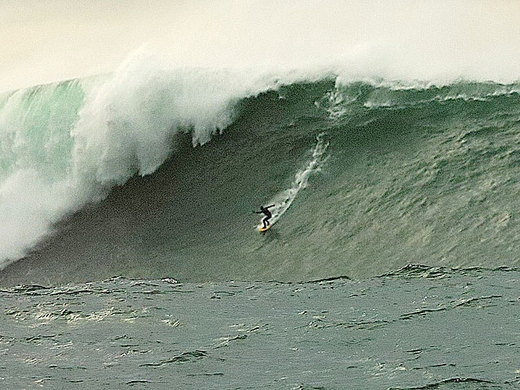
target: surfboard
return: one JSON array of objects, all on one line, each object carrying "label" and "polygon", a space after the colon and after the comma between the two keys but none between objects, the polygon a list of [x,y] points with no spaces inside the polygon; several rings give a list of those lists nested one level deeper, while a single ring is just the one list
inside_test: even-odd
[{"label": "surfboard", "polygon": [[270,229],[271,225],[268,225],[268,226],[264,228],[265,227],[261,227],[257,230],[260,232],[265,232]]}]

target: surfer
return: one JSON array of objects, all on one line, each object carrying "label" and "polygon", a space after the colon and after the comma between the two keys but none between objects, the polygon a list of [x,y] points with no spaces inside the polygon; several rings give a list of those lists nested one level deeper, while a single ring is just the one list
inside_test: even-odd
[{"label": "surfer", "polygon": [[266,217],[262,220],[264,230],[269,224],[270,226],[269,220],[272,216],[272,214],[269,210],[269,208],[276,206],[273,203],[272,205],[266,206],[260,206],[260,211],[253,211],[253,213],[261,214],[263,213]]}]

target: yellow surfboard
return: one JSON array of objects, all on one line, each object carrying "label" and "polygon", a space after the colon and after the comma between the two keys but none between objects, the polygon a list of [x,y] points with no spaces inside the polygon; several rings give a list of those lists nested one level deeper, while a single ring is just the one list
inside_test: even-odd
[{"label": "yellow surfboard", "polygon": [[264,228],[265,227],[262,227],[258,229],[260,233],[261,232],[265,232],[270,229],[271,225],[268,225],[268,226]]}]

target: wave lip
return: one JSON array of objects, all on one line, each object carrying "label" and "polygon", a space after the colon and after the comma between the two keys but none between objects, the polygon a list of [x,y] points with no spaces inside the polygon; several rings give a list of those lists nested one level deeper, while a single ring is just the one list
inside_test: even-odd
[{"label": "wave lip", "polygon": [[190,134],[194,146],[206,144],[214,134],[220,133],[234,121],[237,104],[246,98],[279,87],[283,83],[272,75],[258,74],[239,74],[224,70],[220,71],[199,69],[164,69],[142,53],[137,53],[126,61],[112,74],[81,80],[39,86],[6,94],[0,101],[0,213],[4,222],[0,232],[0,269],[24,256],[40,242],[55,233],[53,227],[59,220],[91,203],[103,200],[114,186],[121,185],[135,175],[151,175],[175,152],[176,137],[180,134]]}]

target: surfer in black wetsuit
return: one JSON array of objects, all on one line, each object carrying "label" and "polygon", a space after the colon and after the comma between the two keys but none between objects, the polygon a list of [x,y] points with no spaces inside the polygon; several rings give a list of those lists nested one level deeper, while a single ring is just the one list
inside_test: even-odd
[{"label": "surfer in black wetsuit", "polygon": [[260,211],[253,212],[259,214],[265,214],[266,217],[262,220],[263,224],[263,228],[266,228],[269,224],[270,226],[269,220],[272,216],[272,214],[269,210],[269,208],[276,206],[273,204],[274,205],[264,206],[260,206]]}]

